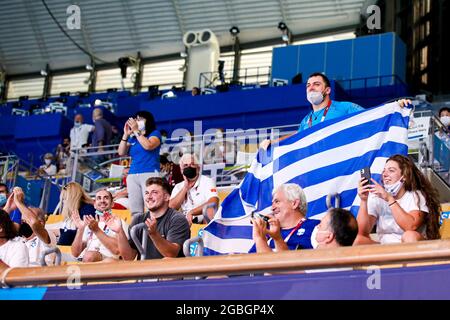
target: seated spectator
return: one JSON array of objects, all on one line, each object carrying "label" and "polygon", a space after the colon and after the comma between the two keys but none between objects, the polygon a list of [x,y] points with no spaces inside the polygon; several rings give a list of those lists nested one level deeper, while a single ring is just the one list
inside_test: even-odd
[{"label": "seated spectator", "polygon": [[29,259],[28,250],[26,246],[20,237],[17,237],[17,231],[8,213],[0,209],[0,270],[8,268],[21,267],[28,267],[29,263]]},{"label": "seated spectator", "polygon": [[358,194],[361,200],[360,207],[357,218],[359,233],[354,244],[371,244],[378,243],[370,238],[370,233],[375,224],[379,242],[383,244],[406,242],[414,242],[425,239],[430,240],[439,238],[439,215],[440,209],[437,191],[415,165],[410,158],[402,155],[394,155],[387,160],[382,174],[382,185],[372,179],[372,184],[365,179],[361,179],[358,189]]},{"label": "seated spectator", "polygon": [[[148,212],[137,215],[130,226],[130,230],[135,225],[145,222],[147,227],[149,240],[145,249],[146,253],[146,259],[158,259],[166,257],[183,257],[183,245],[186,240],[190,238],[190,229],[186,220],[183,215],[169,207],[170,187],[165,179],[159,178],[149,178],[146,183],[145,197],[145,202]],[[124,232],[121,219],[117,217],[111,217],[112,222],[108,224],[109,228],[118,234],[118,239],[120,255],[125,260],[133,260],[138,256],[138,252],[134,243],[129,236]],[[142,229],[137,232],[138,239],[142,239],[143,230]]]},{"label": "seated spectator", "polygon": [[7,185],[3,183],[0,183],[0,209],[4,209],[2,208],[6,205],[9,194],[9,190]]},{"label": "seated spectator", "polygon": [[[114,261],[119,259],[119,251],[116,233],[109,228],[109,224],[115,220],[111,220],[111,208],[113,203],[112,199],[112,195],[109,191],[101,190],[96,193],[95,200],[96,215],[95,218],[91,216],[85,216],[83,222],[78,214],[73,213],[73,220],[77,227],[77,233],[71,247],[72,255],[85,262],[97,262],[101,261],[108,262]],[[128,234],[128,226],[122,219],[121,224],[125,234]]]},{"label": "seated spectator", "polygon": [[199,88],[197,87],[193,87],[191,93],[192,96],[196,96],[201,95],[201,92]]},{"label": "seated spectator", "polygon": [[66,174],[68,173],[67,169],[71,166],[69,165],[70,159],[70,138],[63,138],[63,143],[58,145],[57,147],[56,154],[56,162],[59,175],[60,174]]},{"label": "seated spectator", "polygon": [[314,229],[321,221],[306,218],[307,204],[306,197],[302,188],[296,184],[288,183],[278,187],[273,191],[272,210],[272,215],[265,216],[269,219],[266,223],[262,216],[252,218],[253,230],[253,238],[255,245],[249,252],[264,252],[304,249],[313,249],[311,239]]},{"label": "seated spectator", "polygon": [[219,199],[215,183],[211,178],[201,174],[199,162],[196,156],[192,154],[184,154],[180,160],[180,168],[182,171],[184,181],[181,182],[175,185],[171,194],[169,206],[176,210],[181,210],[190,224],[195,223],[201,223],[203,220],[203,207],[213,203],[215,203],[218,207]]},{"label": "seated spectator", "polygon": [[74,214],[78,214],[82,220],[84,216],[89,215],[93,217],[95,216],[95,208],[93,205],[94,202],[83,189],[81,185],[75,182],[71,182],[64,186],[60,195],[61,212],[64,218],[62,226],[57,233],[57,236],[59,233],[58,245],[71,245],[75,237],[77,231],[77,227],[72,218]]},{"label": "seated spectator", "polygon": [[40,175],[47,176],[45,175],[52,176],[56,175],[57,169],[56,165],[52,164],[53,159],[53,155],[50,153],[46,153],[44,156],[44,164],[40,166],[38,170],[38,174]]},{"label": "seated spectator", "polygon": [[450,130],[450,108],[448,107],[444,107],[439,110],[439,118],[442,124],[446,127],[449,132]]},{"label": "seated spectator", "polygon": [[313,239],[317,244],[316,248],[334,248],[344,246],[352,246],[353,243],[358,233],[358,225],[356,220],[350,211],[338,208],[334,208],[329,210],[327,214],[322,219],[320,223],[316,228],[314,232],[315,236]]},{"label": "seated spectator", "polygon": [[168,182],[171,187],[173,187],[178,183],[182,182],[184,180],[183,176],[181,172],[180,166],[168,160],[168,159],[167,155],[161,155],[160,158],[160,169],[161,177],[165,178]]},{"label": "seated spectator", "polygon": [[[40,266],[40,255],[46,250],[56,246],[56,238],[53,232],[48,232],[45,228],[45,214],[41,209],[28,207],[24,203],[24,194],[21,188],[15,187],[13,191],[14,197],[14,201],[16,205],[22,213],[22,218],[23,220],[19,227],[19,235],[24,238],[26,247],[28,248],[29,260],[29,266]],[[55,254],[47,255],[46,260],[47,265],[54,265],[55,261]]]}]

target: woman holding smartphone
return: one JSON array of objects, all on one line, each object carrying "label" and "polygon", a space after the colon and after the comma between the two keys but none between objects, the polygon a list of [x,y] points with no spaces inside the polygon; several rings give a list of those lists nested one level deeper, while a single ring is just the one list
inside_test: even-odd
[{"label": "woman holding smartphone", "polygon": [[387,160],[382,175],[383,186],[372,179],[368,184],[366,178],[362,178],[358,187],[358,194],[361,200],[360,207],[357,218],[359,233],[354,244],[371,244],[378,243],[370,238],[370,233],[375,224],[379,243],[384,244],[439,239],[439,205],[437,192],[423,174],[419,171],[410,158],[402,155],[394,155]]},{"label": "woman holding smartphone", "polygon": [[120,156],[125,156],[129,154],[131,157],[131,163],[127,179],[127,185],[129,202],[129,206],[132,216],[144,212],[144,200],[143,196],[145,191],[145,183],[148,178],[160,176],[160,168],[159,157],[161,141],[161,134],[156,128],[154,117],[149,111],[138,111],[135,118],[129,118],[124,127],[124,134],[119,145],[118,152]]}]

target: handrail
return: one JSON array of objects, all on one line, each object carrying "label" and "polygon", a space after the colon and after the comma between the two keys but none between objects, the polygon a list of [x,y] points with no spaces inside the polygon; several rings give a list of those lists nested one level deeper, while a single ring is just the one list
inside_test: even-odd
[{"label": "handrail", "polygon": [[46,250],[40,255],[39,261],[41,266],[47,266],[45,259],[47,255],[55,253],[56,255],[55,265],[57,266],[61,265],[62,255],[60,250],[58,247],[54,247]]},{"label": "handrail", "polygon": [[[82,264],[76,265],[80,272],[82,282],[97,281],[126,280],[156,278],[172,278],[200,276],[223,275],[270,272],[295,271],[322,268],[377,265],[377,266],[401,263],[426,262],[437,262],[450,263],[450,240],[431,240],[405,244],[381,245],[370,245],[324,249],[288,251],[275,253],[245,254],[240,254],[224,256],[179,258],[173,259],[156,259],[141,261],[132,261],[104,264]],[[62,284],[67,283],[71,274],[66,266],[54,266],[50,267],[10,268],[2,270],[1,282],[3,286],[16,286]]]},{"label": "handrail", "polygon": [[[146,251],[148,239],[148,230],[146,225],[144,221],[143,223],[136,224],[136,225],[132,227],[130,231],[131,237],[135,244],[140,254],[140,258],[141,260],[145,260],[146,256]],[[137,233],[137,231],[142,229],[143,230],[142,237],[142,244],[141,242],[138,238]]]},{"label": "handrail", "polygon": [[190,239],[187,239],[183,244],[183,252],[186,258],[191,256],[190,248],[191,244],[198,243],[198,246],[195,251],[199,253],[198,256],[203,256],[204,244],[203,239],[201,236],[197,236]]}]

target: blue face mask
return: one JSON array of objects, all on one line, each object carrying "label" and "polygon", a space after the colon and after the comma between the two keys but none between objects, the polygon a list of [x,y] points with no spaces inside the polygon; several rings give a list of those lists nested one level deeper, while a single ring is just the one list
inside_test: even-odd
[{"label": "blue face mask", "polygon": [[5,194],[4,193],[0,193],[0,207],[3,207],[6,203],[7,202],[7,198]]}]

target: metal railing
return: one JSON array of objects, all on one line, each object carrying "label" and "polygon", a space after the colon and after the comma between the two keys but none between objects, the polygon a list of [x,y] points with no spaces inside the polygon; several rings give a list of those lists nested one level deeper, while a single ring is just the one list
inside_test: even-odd
[{"label": "metal railing", "polygon": [[16,184],[16,180],[19,168],[19,158],[15,155],[8,155],[4,156],[0,156],[0,182],[7,184],[8,188],[11,189]]},{"label": "metal railing", "polygon": [[[271,66],[265,66],[261,67],[255,67],[245,68],[239,69],[239,75],[238,80],[239,84],[244,85],[254,84],[259,85],[265,85],[269,84],[271,75]],[[229,84],[232,83],[233,77],[233,70],[227,70],[222,74],[217,71],[211,72],[204,72],[200,74],[199,79],[199,88],[208,88],[215,87],[222,84],[227,83]]]},{"label": "metal railing", "polygon": [[[383,266],[392,266],[398,268],[398,264],[429,263],[448,264],[450,259],[450,240],[432,240],[415,243],[384,245],[368,245],[315,250],[299,250],[252,254],[242,254],[188,258],[164,259],[154,259],[142,261],[124,261],[119,263],[99,264],[81,264],[75,265],[82,276],[78,281],[85,283],[103,281],[140,280],[147,279],[213,276],[218,275],[238,275],[269,272],[299,271],[326,268],[351,267],[358,269],[372,265]],[[67,266],[12,268],[0,269],[0,286],[5,287],[11,287],[35,285],[70,284],[71,273],[67,272]]]}]

